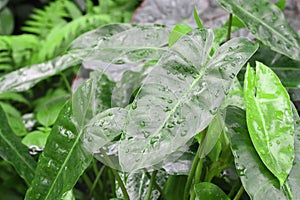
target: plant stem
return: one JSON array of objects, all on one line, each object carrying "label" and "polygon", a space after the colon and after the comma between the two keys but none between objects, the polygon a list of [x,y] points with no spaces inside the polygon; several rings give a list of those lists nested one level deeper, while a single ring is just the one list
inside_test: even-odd
[{"label": "plant stem", "polygon": [[[118,183],[120,187],[124,197],[124,200],[130,200],[128,193],[123,182],[118,173],[115,169],[111,167],[112,172],[116,179],[116,180]],[[100,152],[103,154],[104,158],[108,164],[109,166],[113,166],[113,164],[109,157],[107,155],[103,148],[100,148]]]},{"label": "plant stem", "polygon": [[[153,184],[155,188],[159,191],[161,196],[162,196],[163,199],[167,199],[162,189],[157,183],[154,179],[154,181]],[[149,180],[150,178],[151,180],[151,176],[146,170],[145,173]]]},{"label": "plant stem", "polygon": [[84,173],[83,176],[82,176],[85,183],[90,190],[92,186],[92,183],[90,179],[86,173]]},{"label": "plant stem", "polygon": [[198,164],[200,160],[201,153],[203,149],[202,146],[202,144],[206,135],[206,130],[204,130],[201,137],[201,145],[200,143],[194,159],[190,172],[188,176],[188,178],[185,186],[184,193],[184,200],[188,200],[189,195],[193,179],[194,179],[195,174]]},{"label": "plant stem", "polygon": [[230,13],[229,16],[228,26],[227,37],[227,41],[229,41],[231,37],[231,33],[232,19],[232,13]]},{"label": "plant stem", "polygon": [[242,185],[235,196],[233,200],[239,200],[244,191],[244,189],[243,185]]},{"label": "plant stem", "polygon": [[64,82],[69,93],[72,94],[72,90],[70,85],[65,75],[63,74],[65,73],[60,72],[59,73],[61,76]]},{"label": "plant stem", "polygon": [[[202,172],[203,162],[203,158],[200,158],[197,166],[195,174],[194,183],[195,184],[199,183],[201,178]],[[193,191],[192,189],[191,194],[190,200],[195,200],[196,196],[194,189]]]},{"label": "plant stem", "polygon": [[157,170],[155,170],[152,174],[150,181],[150,182],[147,193],[146,194],[145,200],[150,200],[153,186],[155,181],[156,173],[157,175]]},{"label": "plant stem", "polygon": [[98,172],[91,188],[88,197],[89,195],[89,199],[90,199],[93,192],[100,178],[100,177],[102,174],[105,168],[105,166],[103,166]]}]

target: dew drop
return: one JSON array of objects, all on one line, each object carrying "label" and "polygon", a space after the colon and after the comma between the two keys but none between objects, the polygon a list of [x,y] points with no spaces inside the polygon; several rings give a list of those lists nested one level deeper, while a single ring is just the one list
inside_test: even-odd
[{"label": "dew drop", "polygon": [[150,135],[150,133],[146,131],[144,131],[143,134],[145,138],[148,138]]},{"label": "dew drop", "polygon": [[165,107],[164,111],[167,112],[171,111],[171,110],[168,106],[166,107]]},{"label": "dew drop", "polygon": [[145,122],[143,121],[140,122],[140,127],[143,128],[145,127]]},{"label": "dew drop", "polygon": [[229,78],[234,79],[235,78],[235,74],[233,73],[231,74],[230,74]]},{"label": "dew drop", "polygon": [[173,128],[174,126],[174,124],[168,124],[167,127],[169,128]]},{"label": "dew drop", "polygon": [[137,105],[135,101],[132,105],[132,109],[135,110],[137,107]]},{"label": "dew drop", "polygon": [[218,109],[218,107],[214,107],[213,109],[209,110],[210,114],[215,115],[217,113]]},{"label": "dew drop", "polygon": [[172,104],[173,102],[172,98],[171,100],[170,98],[168,101],[169,104]]},{"label": "dew drop", "polygon": [[156,143],[158,141],[159,137],[157,136],[155,136],[151,138],[150,143],[152,145]]},{"label": "dew drop", "polygon": [[183,131],[182,131],[180,135],[183,137],[187,135],[187,131],[185,130]]}]

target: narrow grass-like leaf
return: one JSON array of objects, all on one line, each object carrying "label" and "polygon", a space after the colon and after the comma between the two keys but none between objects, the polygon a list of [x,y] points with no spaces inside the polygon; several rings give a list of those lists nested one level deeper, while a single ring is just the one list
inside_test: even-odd
[{"label": "narrow grass-like leaf", "polygon": [[21,143],[21,139],[14,134],[8,123],[6,115],[1,106],[0,107],[0,155],[2,159],[6,160],[12,164],[20,176],[24,179],[28,186],[29,185],[33,179],[35,171],[36,166],[36,162],[35,161],[29,154],[27,147]]},{"label": "narrow grass-like leaf", "polygon": [[177,24],[173,29],[171,33],[170,34],[169,38],[169,42],[168,42],[170,47],[176,43],[183,35],[191,31],[193,28],[185,24]]},{"label": "narrow grass-like leaf", "polygon": [[196,134],[205,128],[213,118],[229,90],[235,76],[241,68],[257,49],[258,47],[245,38],[237,38],[230,41],[219,48],[211,59],[209,55],[213,41],[213,34],[211,30],[201,29],[196,29],[183,37],[163,56],[153,70],[149,73],[130,108],[128,115],[128,120],[126,128],[126,139],[121,141],[119,148],[119,156],[121,165],[125,171],[132,171],[158,164],[172,153],[181,148]]},{"label": "narrow grass-like leaf", "polygon": [[278,179],[281,186],[284,183],[292,167],[294,155],[294,131],[293,118],[289,95],[274,72],[261,63],[257,62],[256,65],[256,72],[248,65],[246,74],[244,87],[247,117],[247,123],[253,144],[260,157],[266,166]]},{"label": "narrow grass-like leaf", "polygon": [[296,32],[293,30],[287,22],[281,10],[275,5],[265,0],[257,0],[253,1],[241,0],[216,0],[220,5],[228,11],[234,14],[242,20],[254,36],[255,35],[263,43],[268,46],[273,50],[292,58],[296,60],[300,60],[300,39]]},{"label": "narrow grass-like leaf", "polygon": [[280,187],[278,180],[266,167],[257,153],[252,143],[247,130],[246,117],[245,111],[236,107],[231,106],[227,108],[226,125],[231,135],[231,147],[235,160],[236,169],[244,187],[249,196],[254,200],[269,199],[276,197],[276,199],[297,199],[300,194],[299,189],[300,177],[299,172],[300,168],[300,142],[299,138],[300,134],[300,120],[296,110],[293,105],[295,132],[294,140],[295,138],[295,157],[293,166],[288,178],[283,187]]},{"label": "narrow grass-like leaf", "polygon": [[58,118],[48,138],[44,151],[40,157],[36,171],[36,175],[29,189],[26,194],[26,200],[35,199],[39,199],[48,200],[59,199],[67,192],[73,188],[78,179],[91,162],[92,158],[92,154],[84,150],[81,144],[81,140],[80,139],[83,132],[77,132],[75,126],[72,122],[72,106],[70,100],[64,107],[60,113]]},{"label": "narrow grass-like leaf", "polygon": [[212,183],[206,182],[201,182],[203,183],[199,183],[194,186],[195,191],[197,196],[199,200],[217,200],[215,199],[222,200],[230,200],[230,198],[223,192],[221,188],[220,188],[216,185]]}]

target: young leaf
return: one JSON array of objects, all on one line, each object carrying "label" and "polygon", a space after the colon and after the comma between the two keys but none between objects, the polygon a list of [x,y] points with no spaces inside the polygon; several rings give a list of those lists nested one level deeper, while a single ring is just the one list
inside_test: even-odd
[{"label": "young leaf", "polygon": [[1,106],[0,107],[0,156],[5,160],[6,160],[12,164],[18,173],[25,181],[29,186],[30,184],[33,179],[35,172],[36,163],[33,158],[29,155],[28,150],[21,142],[20,138],[15,135],[11,129],[8,123],[7,118]]},{"label": "young leaf", "polygon": [[36,171],[36,175],[31,185],[26,194],[25,199],[29,200],[32,199],[41,199],[46,200],[59,199],[67,192],[73,188],[78,179],[90,163],[92,159],[92,155],[84,150],[81,144],[80,138],[81,138],[83,132],[77,132],[76,128],[71,119],[72,113],[72,106],[70,100],[61,111],[57,120],[48,138],[44,151],[40,157]]},{"label": "young leaf", "polygon": [[292,167],[294,156],[294,141],[293,137],[294,131],[293,118],[289,96],[287,92],[276,75],[266,66],[258,62],[256,64],[256,74],[248,64],[245,78],[244,89],[245,101],[246,103],[247,123],[253,144],[260,157],[266,166],[278,179],[282,187]]},{"label": "young leaf", "polygon": [[245,111],[237,107],[229,106],[226,111],[226,125],[231,135],[231,147],[235,161],[236,169],[244,187],[251,199],[271,199],[275,197],[278,199],[292,199],[300,195],[299,188],[299,182],[300,178],[299,174],[300,166],[300,141],[298,137],[300,136],[299,117],[296,110],[293,105],[295,132],[294,140],[295,138],[295,155],[294,164],[286,182],[283,187],[280,187],[279,183],[275,176],[267,169],[257,153],[252,143],[247,130],[246,119],[246,115]]},{"label": "young leaf", "polygon": [[261,40],[261,42],[268,46],[273,50],[292,58],[296,60],[300,60],[300,39],[296,32],[293,30],[287,22],[283,14],[278,7],[268,1],[264,0],[249,1],[245,0],[216,0],[223,8],[239,17],[256,37]]},{"label": "young leaf", "polygon": [[192,27],[189,26],[185,24],[177,24],[173,29],[171,33],[170,32],[169,41],[168,43],[170,47],[174,45],[181,37],[192,30]]},{"label": "young leaf", "polygon": [[194,13],[193,11],[195,21],[196,21],[198,28],[203,28],[203,25],[197,11],[196,5],[194,8]]},{"label": "young leaf", "polygon": [[195,187],[194,189],[199,200],[217,200],[215,199],[222,200],[230,200],[230,198],[223,192],[221,188],[220,188],[216,185],[212,183],[206,182],[201,182],[203,183],[199,183],[194,186]]},{"label": "young leaf", "polygon": [[243,38],[237,38],[230,41],[219,48],[211,59],[209,55],[212,46],[213,38],[213,34],[211,30],[201,29],[196,29],[181,38],[160,60],[154,69],[149,73],[137,95],[129,111],[126,129],[126,139],[122,140],[119,146],[119,157],[121,165],[125,171],[131,171],[154,165],[159,163],[172,153],[181,148],[196,134],[205,128],[213,118],[229,90],[235,76],[248,59],[251,57],[258,47],[247,39]]}]

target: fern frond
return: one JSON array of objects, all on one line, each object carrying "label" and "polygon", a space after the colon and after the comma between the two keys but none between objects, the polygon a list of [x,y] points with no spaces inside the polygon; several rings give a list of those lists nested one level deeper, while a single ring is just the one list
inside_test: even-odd
[{"label": "fern frond", "polygon": [[42,9],[34,9],[34,13],[30,15],[30,19],[25,22],[25,26],[22,27],[22,30],[29,33],[35,34],[42,38],[46,38],[46,37],[53,27],[55,27],[58,25],[62,25],[67,24],[69,20],[73,20],[81,16],[82,16],[81,12],[77,6],[71,1],[55,0],[57,1],[52,2],[47,6]]},{"label": "fern frond", "polygon": [[13,36],[1,36],[0,39],[0,69],[2,72],[6,72],[14,70],[26,65],[30,64],[28,62],[30,59],[33,53],[38,50],[39,41],[37,37],[33,35],[25,34],[21,35]]},{"label": "fern frond", "polygon": [[35,54],[33,56],[31,60],[31,64],[42,62],[50,59],[62,54],[68,47],[72,41],[80,35],[88,31],[96,28],[100,26],[108,23],[111,21],[109,16],[105,15],[87,15],[76,19],[70,22],[64,26],[60,25],[52,29],[45,40],[41,42],[40,50]]}]

